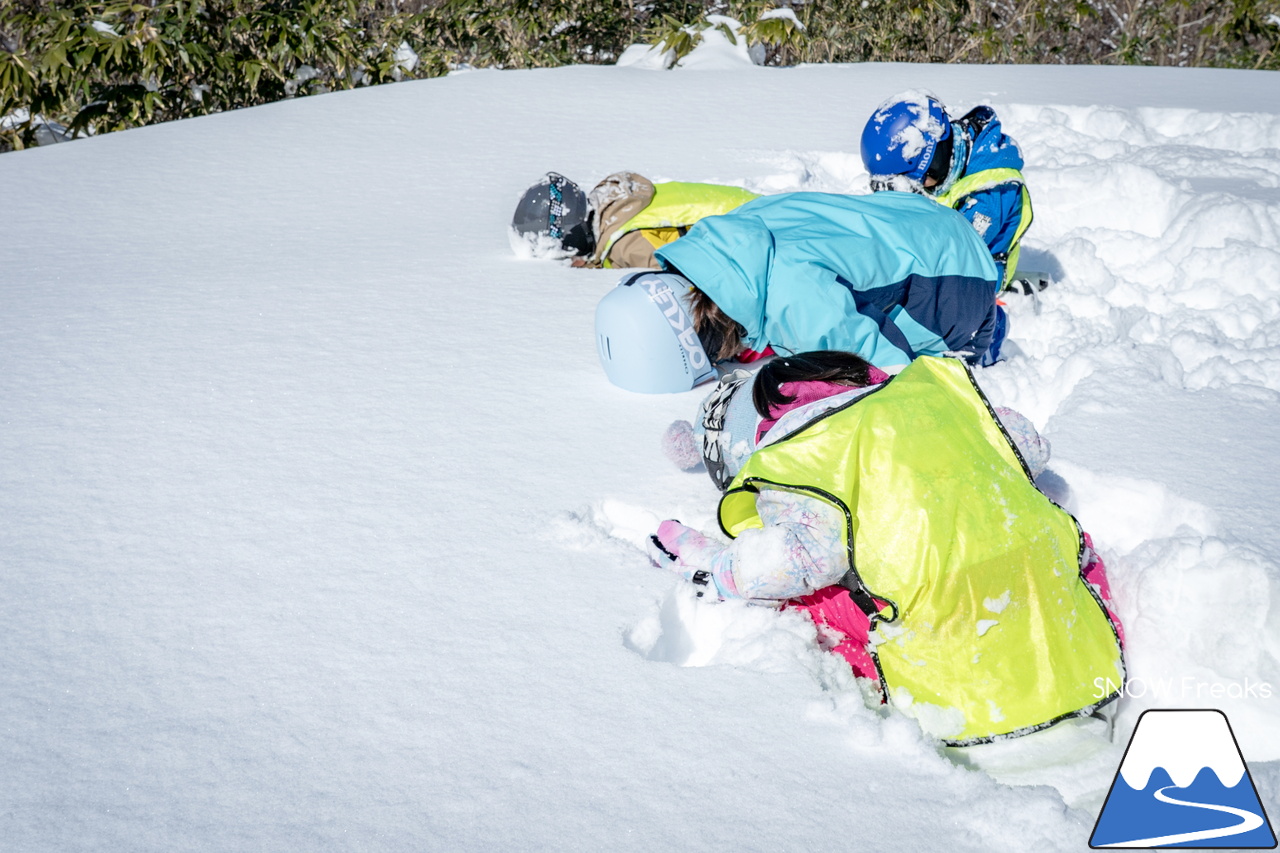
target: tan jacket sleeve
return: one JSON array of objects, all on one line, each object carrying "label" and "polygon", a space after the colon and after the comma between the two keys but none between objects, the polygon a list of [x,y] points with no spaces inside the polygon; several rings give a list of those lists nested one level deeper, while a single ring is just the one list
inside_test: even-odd
[{"label": "tan jacket sleeve", "polygon": [[[652,182],[640,175],[629,172],[617,172],[605,178],[593,188],[588,197],[592,212],[593,232],[596,238],[596,249],[587,265],[597,267],[603,264],[601,252],[609,243],[618,228],[648,206],[654,198],[655,190]],[[616,243],[610,252],[611,262],[617,266],[633,266],[634,264],[620,262]],[[652,245],[648,247],[649,260],[639,266],[652,266]],[[625,235],[619,242],[626,240]]]},{"label": "tan jacket sleeve", "polygon": [[652,268],[656,269],[660,267],[654,256],[655,247],[642,230],[637,230],[626,234],[616,240],[609,252],[609,260],[613,267],[624,268]]}]

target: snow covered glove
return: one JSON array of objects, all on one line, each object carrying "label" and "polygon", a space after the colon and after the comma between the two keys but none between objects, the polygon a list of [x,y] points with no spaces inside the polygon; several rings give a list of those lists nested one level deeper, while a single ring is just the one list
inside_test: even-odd
[{"label": "snow covered glove", "polygon": [[1020,413],[1007,407],[997,406],[994,410],[1000,422],[1021,453],[1033,478],[1039,477],[1047,467],[1051,454],[1051,446],[1047,439],[1040,435],[1030,420]]},{"label": "snow covered glove", "polygon": [[713,544],[698,531],[688,527],[675,520],[667,520],[660,523],[656,533],[650,537],[649,554],[655,565],[671,569],[689,579],[695,570],[708,568],[711,548],[707,547]]},{"label": "snow covered glove", "polygon": [[708,538],[695,529],[686,526],[675,520],[666,520],[660,524],[657,532],[650,537],[648,551],[651,561],[656,566],[670,569],[693,583],[698,589],[699,598],[709,591],[719,598],[740,598],[727,562],[724,558],[724,546]]},{"label": "snow covered glove", "polygon": [[691,471],[699,467],[703,462],[700,441],[695,436],[692,424],[686,420],[676,420],[665,430],[662,439],[662,449],[666,457],[682,470]]}]

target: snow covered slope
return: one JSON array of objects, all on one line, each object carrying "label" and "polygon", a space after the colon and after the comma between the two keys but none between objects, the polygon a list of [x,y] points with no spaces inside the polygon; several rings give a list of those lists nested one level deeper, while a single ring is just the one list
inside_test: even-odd
[{"label": "snow covered slope", "polygon": [[[1146,707],[1221,707],[1229,716],[1265,804],[1280,801],[1280,299],[1280,86],[1274,73],[1115,68],[866,65],[658,73],[618,67],[479,73],[311,98],[0,156],[0,402],[0,851],[133,850],[1082,850],[1137,715]],[[866,115],[889,93],[923,86],[955,108],[991,102],[1023,147],[1038,215],[1023,256],[1060,277],[1041,299],[1012,303],[1014,357],[979,377],[993,399],[1032,416],[1056,448],[1044,487],[1080,517],[1110,564],[1142,694],[1125,700],[1115,734],[1066,730],[966,754],[940,755],[910,719],[873,713],[800,616],[698,602],[646,561],[638,545],[660,517],[710,523],[716,493],[707,478],[674,470],[657,444],[669,421],[690,415],[700,395],[635,396],[607,385],[592,349],[592,309],[617,275],[513,258],[504,230],[519,192],[550,168],[588,184],[622,167],[656,178],[738,183],[759,191],[866,191],[855,143]]]}]

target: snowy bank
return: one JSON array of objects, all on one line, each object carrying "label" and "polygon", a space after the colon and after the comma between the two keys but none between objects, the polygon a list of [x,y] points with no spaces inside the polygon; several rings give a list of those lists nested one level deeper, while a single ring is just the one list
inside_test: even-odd
[{"label": "snowy bank", "polygon": [[[15,153],[0,158],[8,217],[0,245],[0,396],[7,404],[0,436],[0,762],[1,848],[17,850],[644,850],[798,850],[875,844],[893,849],[1082,850],[1137,714],[1146,707],[1220,707],[1228,713],[1265,803],[1280,802],[1280,471],[1280,88],[1273,73],[1121,68],[866,65],[729,71],[598,68],[476,73],[314,97]],[[1131,643],[1130,670],[1148,689],[1125,700],[1114,738],[1088,727],[986,751],[943,756],[908,716],[874,712],[798,615],[693,602],[673,578],[649,567],[638,544],[660,517],[709,524],[716,492],[705,476],[680,473],[662,457],[657,438],[672,419],[689,417],[701,392],[654,398],[609,387],[593,354],[591,312],[617,275],[513,258],[505,231],[517,195],[549,168],[587,184],[622,167],[656,178],[731,182],[759,191],[866,191],[855,143],[865,117],[888,93],[928,87],[954,108],[991,102],[1026,152],[1037,214],[1024,255],[1059,278],[1038,300],[1012,301],[1014,357],[980,375],[991,398],[1028,414],[1055,444],[1043,487],[1079,516],[1108,562]],[[610,121],[583,107],[616,103],[647,120]]]}]

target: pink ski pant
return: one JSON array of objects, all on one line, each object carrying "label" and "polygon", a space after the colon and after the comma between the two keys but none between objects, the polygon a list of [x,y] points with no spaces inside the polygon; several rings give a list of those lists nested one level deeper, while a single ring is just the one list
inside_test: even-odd
[{"label": "pink ski pant", "polygon": [[[843,638],[831,651],[843,657],[850,664],[856,676],[878,680],[879,676],[871,656],[867,650],[869,627],[869,618],[854,603],[843,587],[831,586],[817,591],[809,595],[788,601],[787,607],[806,612],[815,623],[838,632]],[[1114,609],[1104,563],[1094,550],[1091,539],[1086,532],[1084,539],[1091,557],[1083,572],[1084,579],[1097,590],[1123,647],[1124,643],[1124,629]]]}]

